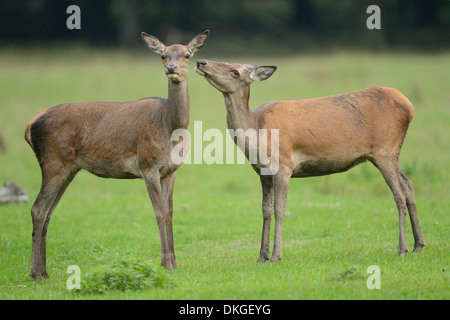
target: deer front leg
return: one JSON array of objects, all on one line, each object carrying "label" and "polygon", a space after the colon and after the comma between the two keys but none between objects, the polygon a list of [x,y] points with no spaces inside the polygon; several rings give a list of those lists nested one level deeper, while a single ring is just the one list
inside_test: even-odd
[{"label": "deer front leg", "polygon": [[273,178],[274,200],[275,226],[274,247],[271,259],[272,262],[276,261],[281,260],[282,254],[282,226],[286,204],[289,185],[291,173],[289,170],[280,168],[277,174]]},{"label": "deer front leg", "polygon": [[161,180],[162,193],[164,205],[164,211],[167,217],[165,227],[168,250],[167,254],[168,267],[174,268],[178,266],[176,261],[174,245],[173,234],[173,228],[172,224],[173,218],[173,192],[175,180],[175,172],[162,179]]},{"label": "deer front leg", "polygon": [[272,176],[267,179],[261,177],[261,181],[263,196],[262,204],[263,220],[263,224],[260,255],[258,262],[263,262],[269,259],[269,252],[270,230],[270,226],[272,217],[274,210],[274,193],[273,191]]},{"label": "deer front leg", "polygon": [[167,237],[166,228],[168,218],[164,209],[164,205],[162,189],[159,171],[157,170],[149,170],[143,174],[149,196],[151,200],[159,231],[161,244],[161,264],[164,268],[168,268],[172,267],[170,260],[170,252],[169,245]]}]

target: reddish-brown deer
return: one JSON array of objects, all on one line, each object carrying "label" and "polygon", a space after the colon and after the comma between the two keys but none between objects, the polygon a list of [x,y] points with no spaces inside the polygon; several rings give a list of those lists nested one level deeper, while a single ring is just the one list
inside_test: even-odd
[{"label": "reddish-brown deer", "polygon": [[197,50],[204,46],[209,36],[208,30],[192,38],[188,46],[176,44],[167,47],[155,37],[142,32],[142,37],[148,48],[162,57],[166,76],[169,80],[168,99],[152,97],[129,102],[110,102],[66,103],[42,111],[26,126],[25,137],[35,153],[42,171],[42,187],[31,210],[33,226],[30,276],[37,280],[48,277],[46,269],[46,237],[48,225],[54,210],[66,189],[79,170],[84,169],[100,177],[122,179],[143,178],[145,182],[153,207],[160,233],[161,247],[161,265],[168,268],[177,266],[174,250],[172,223],[173,210],[172,197],[176,170],[181,166],[171,161],[171,151],[176,142],[171,141],[171,135],[174,130],[188,127],[190,109],[187,78],[189,61]]},{"label": "reddish-brown deer", "polygon": [[[392,191],[399,215],[399,244],[398,253],[403,256],[408,250],[405,231],[406,206],[408,208],[415,241],[414,251],[420,252],[425,244],[418,219],[412,184],[399,168],[398,161],[400,151],[409,125],[414,115],[412,103],[395,88],[374,87],[344,94],[311,99],[287,100],[279,100],[266,103],[253,110],[249,109],[250,83],[265,80],[275,72],[276,67],[235,64],[202,60],[198,60],[196,72],[201,75],[214,87],[223,93],[227,111],[228,129],[264,129],[268,132],[267,139],[271,139],[270,133],[273,129],[278,130],[278,171],[268,175],[260,173],[266,164],[252,163],[254,170],[260,175],[263,197],[262,205],[263,217],[263,225],[261,247],[259,261],[269,260],[269,232],[272,214],[275,213],[275,224],[274,245],[271,261],[280,260],[282,251],[282,225],[290,180],[289,178],[318,176],[347,171],[356,165],[368,160],[378,168]],[[272,144],[267,141],[257,141],[268,149]],[[247,156],[249,146],[244,151]],[[267,150],[268,155],[275,150]]]}]

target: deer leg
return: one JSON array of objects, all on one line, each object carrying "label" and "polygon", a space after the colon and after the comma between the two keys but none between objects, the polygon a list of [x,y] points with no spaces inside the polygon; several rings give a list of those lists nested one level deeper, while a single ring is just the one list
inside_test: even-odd
[{"label": "deer leg", "polygon": [[[56,197],[58,190],[54,191],[50,194],[44,190],[49,189],[43,184],[39,193],[31,209],[31,213],[33,226],[32,239],[32,251],[31,256],[30,271],[29,275],[36,281],[49,277],[46,271],[45,258],[44,260],[45,243],[44,243],[45,235],[43,238],[43,230],[49,208]],[[43,195],[47,193],[47,197]]]},{"label": "deer leg", "polygon": [[167,218],[164,209],[164,204],[162,194],[162,190],[160,176],[159,172],[156,170],[151,170],[153,171],[148,171],[143,174],[149,196],[151,200],[159,231],[161,244],[161,265],[165,268],[171,268],[169,250],[168,243],[166,235],[165,227]]},{"label": "deer leg", "polygon": [[49,223],[53,212],[59,202],[67,187],[73,179],[77,172],[66,171],[57,175],[51,177],[43,170],[43,180],[41,189],[31,210],[33,226],[32,241],[32,251],[30,269],[30,276],[35,280],[41,280],[49,277],[46,268],[46,236]]},{"label": "deer leg", "polygon": [[424,238],[420,226],[416,206],[415,201],[413,185],[411,181],[407,178],[403,172],[399,169],[400,182],[406,198],[406,203],[409,213],[411,223],[415,241],[414,252],[421,252],[423,247],[425,244]]},{"label": "deer leg", "polygon": [[[48,227],[51,218],[56,207],[59,203],[68,186],[73,180],[75,176],[78,172],[80,170],[76,170],[71,173],[64,179],[60,189],[57,196],[50,209],[47,215],[46,221],[45,221],[42,234],[42,243],[44,244],[43,249],[43,266],[46,266],[46,239]],[[45,267],[44,270],[45,272]]]},{"label": "deer leg", "polygon": [[261,178],[261,182],[263,195],[262,205],[263,221],[262,237],[261,242],[260,256],[257,262],[263,262],[269,259],[269,252],[270,230],[270,226],[272,217],[274,210],[274,198],[273,185],[271,177],[269,179],[265,179]]},{"label": "deer leg", "polygon": [[161,180],[162,194],[164,205],[165,203],[164,209],[167,219],[165,224],[165,228],[168,250],[167,255],[168,253],[169,267],[177,268],[177,264],[175,254],[173,235],[173,228],[172,224],[173,216],[173,192],[176,173],[171,174]]},{"label": "deer leg", "polygon": [[271,260],[272,262],[276,261],[281,260],[282,254],[282,226],[286,204],[291,172],[285,169],[280,168],[277,174],[273,176],[274,200],[275,225],[274,246],[272,255]]},{"label": "deer leg", "polygon": [[402,256],[408,252],[408,247],[406,239],[405,221],[406,219],[406,201],[404,192],[400,180],[399,169],[397,161],[392,159],[381,160],[375,160],[374,162],[375,166],[379,169],[392,192],[398,210],[399,218],[399,241],[398,254]]}]

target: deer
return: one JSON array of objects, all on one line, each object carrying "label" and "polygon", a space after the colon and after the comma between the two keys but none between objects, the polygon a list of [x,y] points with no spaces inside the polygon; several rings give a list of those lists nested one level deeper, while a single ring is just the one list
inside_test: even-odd
[{"label": "deer", "polygon": [[188,64],[195,52],[206,44],[210,32],[207,30],[195,36],[187,45],[174,44],[167,46],[157,38],[144,32],[141,33],[143,41],[150,50],[161,56],[168,82],[168,98],[149,97],[134,101],[124,102],[104,102],[64,103],[42,111],[36,115],[26,127],[25,138],[37,157],[42,175],[42,185],[31,210],[33,227],[30,275],[35,281],[49,278],[46,268],[46,238],[48,226],[53,213],[66,189],[79,171],[83,169],[99,177],[119,179],[144,179],[158,226],[161,244],[161,265],[165,268],[176,268],[177,264],[174,249],[172,221],[173,217],[173,193],[176,171],[182,165],[173,163],[170,156],[172,148],[178,143],[171,140],[171,134],[175,129],[187,129],[190,116],[190,107],[187,78],[188,72]]},{"label": "deer", "polygon": [[[279,261],[282,257],[282,226],[290,181],[291,178],[298,178],[327,175],[346,171],[365,161],[370,161],[378,168],[391,190],[398,210],[399,220],[399,240],[398,255],[403,256],[408,250],[405,227],[406,207],[408,209],[415,241],[414,252],[421,252],[425,244],[418,218],[414,195],[413,184],[399,168],[399,155],[408,127],[414,116],[412,103],[396,89],[385,87],[372,87],[348,93],[308,99],[286,100],[276,100],[265,103],[254,109],[249,108],[250,85],[255,81],[263,81],[272,76],[278,67],[199,60],[195,71],[207,80],[213,87],[222,92],[227,112],[227,123],[228,129],[256,130],[267,129],[267,142],[264,137],[257,141],[259,147],[271,149],[273,144],[269,142],[272,130],[278,130],[277,150],[267,150],[267,154],[278,154],[278,170],[262,173],[268,164],[258,160],[250,164],[259,176],[262,188],[262,204],[263,224],[259,262],[269,261],[269,234],[272,216],[275,215],[275,226],[273,252],[270,261]],[[246,143],[242,150],[247,156],[251,147]]]}]

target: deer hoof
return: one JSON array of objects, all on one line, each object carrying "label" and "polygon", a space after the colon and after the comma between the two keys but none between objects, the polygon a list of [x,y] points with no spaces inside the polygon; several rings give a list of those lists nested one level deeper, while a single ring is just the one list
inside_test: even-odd
[{"label": "deer hoof", "polygon": [[178,265],[176,261],[174,260],[168,260],[170,261],[162,262],[161,265],[164,269],[170,269],[178,267]]},{"label": "deer hoof", "polygon": [[270,260],[270,262],[277,262],[282,260],[282,258],[280,257],[272,257]]},{"label": "deer hoof", "polygon": [[420,243],[416,245],[415,246],[413,250],[413,252],[417,252],[418,253],[422,252],[422,250],[425,245],[425,243]]},{"label": "deer hoof", "polygon": [[33,278],[34,281],[41,281],[49,278],[48,274],[46,272],[44,273],[36,272],[38,273],[32,272],[30,272],[29,276]]}]

